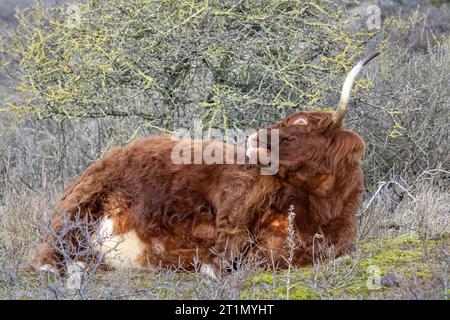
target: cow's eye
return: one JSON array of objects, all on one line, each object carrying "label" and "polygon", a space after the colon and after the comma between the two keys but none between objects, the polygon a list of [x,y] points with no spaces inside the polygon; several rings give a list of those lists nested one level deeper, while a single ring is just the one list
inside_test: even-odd
[{"label": "cow's eye", "polygon": [[281,139],[281,143],[285,144],[289,144],[297,140],[297,137],[294,135],[290,135],[292,136],[284,137]]},{"label": "cow's eye", "polygon": [[298,118],[298,119],[294,121],[293,125],[307,125],[308,123],[308,122],[305,118],[302,117]]}]

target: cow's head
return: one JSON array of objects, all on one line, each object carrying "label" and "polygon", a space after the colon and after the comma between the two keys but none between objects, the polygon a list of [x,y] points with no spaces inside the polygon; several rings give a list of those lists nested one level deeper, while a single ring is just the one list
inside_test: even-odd
[{"label": "cow's head", "polygon": [[[267,150],[270,152],[278,151],[279,167],[277,175],[284,177],[292,172],[306,180],[321,176],[332,175],[337,171],[341,172],[358,163],[364,150],[364,143],[361,137],[357,134],[344,128],[342,123],[345,116],[347,106],[349,101],[353,83],[360,69],[380,53],[376,52],[369,55],[362,60],[351,70],[344,83],[339,104],[335,112],[314,111],[300,112],[293,114],[265,130],[261,130],[249,137],[247,155],[251,160]],[[274,141],[279,143],[274,146]],[[278,135],[278,139],[273,136]]]}]

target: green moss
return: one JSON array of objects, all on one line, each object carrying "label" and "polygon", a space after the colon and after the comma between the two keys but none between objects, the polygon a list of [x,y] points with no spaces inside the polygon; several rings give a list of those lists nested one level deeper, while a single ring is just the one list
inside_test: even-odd
[{"label": "green moss", "polygon": [[140,274],[136,276],[133,276],[130,280],[130,285],[142,287],[150,287],[153,281],[153,278],[147,275]]},{"label": "green moss", "polygon": [[[389,239],[377,240],[365,240],[361,241],[359,247],[361,255],[357,262],[348,282],[334,289],[330,293],[334,295],[347,295],[355,297],[368,297],[375,291],[369,289],[367,285],[367,279],[372,275],[376,275],[368,268],[373,266],[380,277],[386,276],[388,273],[392,272],[400,278],[410,278],[414,277],[425,278],[431,277],[431,268],[424,258],[424,248],[429,250],[439,245],[439,241],[435,240],[423,241],[415,234],[407,234]],[[379,291],[392,290],[382,286]]]},{"label": "green moss", "polygon": [[388,250],[420,246],[421,242],[417,235],[411,234],[407,234],[389,239],[375,240],[365,239],[360,241],[359,248],[368,253]]},{"label": "green moss", "polygon": [[450,0],[430,0],[430,3],[434,5],[439,5],[441,4],[450,2]]},{"label": "green moss", "polygon": [[[394,290],[402,290],[402,282],[415,278],[430,279],[432,272],[432,264],[437,258],[438,249],[449,241],[444,239],[424,241],[414,234],[408,234],[388,239],[365,239],[361,241],[352,255],[345,256],[326,262],[314,268],[309,267],[290,270],[268,271],[264,269],[257,270],[244,278],[239,295],[240,299],[286,299],[305,300],[325,298],[350,298],[363,299],[379,297]],[[170,277],[166,274],[139,272],[132,274],[127,285],[132,290],[137,292],[143,288],[151,288],[152,296],[159,299],[171,298],[176,290],[178,296],[185,298],[197,298],[195,287],[199,285],[197,275],[190,273],[180,273]],[[27,292],[27,288],[40,284],[61,283],[65,279],[48,275],[39,275],[33,272],[21,272],[21,281],[18,285],[21,292]],[[382,286],[377,290],[370,290],[367,285],[367,280],[374,274],[368,271],[369,266],[377,266],[381,278],[391,273],[395,274],[400,282],[400,288]],[[94,276],[93,284],[103,286],[123,275],[119,272],[111,272]],[[7,298],[8,294],[0,285],[0,297]],[[450,291],[443,291],[444,296],[448,299]],[[23,298],[27,298],[27,294],[22,294]]]},{"label": "green moss", "polygon": [[[280,271],[277,273],[272,273],[265,271],[260,272],[249,281],[244,284],[244,289],[241,294],[241,299],[274,299],[272,298],[300,300],[311,299],[318,299],[319,297],[311,283],[312,274],[310,268],[301,268],[292,271],[288,274],[287,270]],[[287,282],[289,276],[289,291]]]},{"label": "green moss", "polygon": [[413,234],[407,234],[395,238],[375,241],[368,243],[362,244],[361,248],[365,257],[359,263],[362,268],[367,268],[372,265],[378,267],[382,275],[386,275],[387,271],[392,271],[407,277],[415,276],[424,277],[429,277],[431,274],[431,270],[424,260],[424,249],[430,250],[438,245],[439,241],[435,240],[421,241],[417,235]]},{"label": "green moss", "polygon": [[267,284],[273,284],[274,278],[273,274],[268,272],[263,272],[255,276],[251,279],[251,283],[256,284],[264,283]]},{"label": "green moss", "polygon": [[367,286],[367,278],[360,276],[362,277],[356,277],[350,282],[344,286],[334,289],[329,291],[330,295],[338,297],[345,297],[347,296],[355,298],[364,298],[369,296],[371,292]]},{"label": "green moss", "polygon": [[291,286],[289,291],[289,295],[288,297],[287,291],[287,287],[277,287],[276,291],[277,295],[281,298],[288,298],[292,300],[309,300],[318,299],[319,297],[314,287],[305,283],[306,282],[299,282],[292,285]]},{"label": "green moss", "polygon": [[432,271],[430,265],[426,264],[421,264],[415,269],[404,270],[403,274],[404,276],[409,278],[416,277],[426,279],[431,279],[432,275]]},{"label": "green moss", "polygon": [[[406,279],[417,277],[426,279],[431,277],[431,268],[424,256],[425,249],[429,252],[435,247],[439,245],[441,241],[435,240],[422,241],[416,234],[406,234],[394,238],[373,240],[365,239],[361,241],[357,248],[357,254],[350,256],[345,256],[328,262],[318,269],[312,268],[301,268],[290,272],[290,288],[288,296],[287,289],[287,271],[278,271],[277,273],[261,271],[250,280],[245,283],[241,296],[244,299],[268,299],[273,298],[286,299],[289,295],[289,299],[318,299],[323,296],[358,298],[369,298],[373,293],[395,290],[395,288],[382,286],[376,290],[370,289],[367,284],[369,277],[374,276],[383,277],[393,272],[399,279]],[[326,283],[332,289],[317,289],[313,284],[316,280],[319,284]],[[368,267],[376,268],[374,273]]]},{"label": "green moss", "polygon": [[400,250],[392,250],[381,253],[362,260],[360,261],[360,265],[363,269],[373,265],[378,267],[383,275],[387,273],[385,272],[390,269],[396,269],[401,268],[408,265],[421,259],[422,253],[420,249],[414,248],[416,249],[406,251]]}]

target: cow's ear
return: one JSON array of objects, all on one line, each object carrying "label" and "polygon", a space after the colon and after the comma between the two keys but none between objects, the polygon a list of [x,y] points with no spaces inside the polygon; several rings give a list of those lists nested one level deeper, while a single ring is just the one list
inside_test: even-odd
[{"label": "cow's ear", "polygon": [[363,153],[365,148],[365,144],[362,138],[357,134],[353,132],[344,130],[339,130],[337,134],[333,138],[327,154],[327,160],[330,167],[335,171],[340,164],[349,165],[354,165],[359,162]]}]

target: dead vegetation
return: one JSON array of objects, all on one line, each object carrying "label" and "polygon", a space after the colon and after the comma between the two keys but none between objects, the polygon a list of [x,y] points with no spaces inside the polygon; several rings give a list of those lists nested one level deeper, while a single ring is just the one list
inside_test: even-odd
[{"label": "dead vegetation", "polygon": [[409,189],[405,199],[393,200],[392,193],[404,191],[379,192],[375,200],[364,202],[368,208],[362,221],[360,241],[351,254],[331,261],[322,261],[318,256],[315,266],[308,268],[292,268],[282,271],[273,270],[266,262],[245,259],[228,275],[218,281],[212,280],[197,272],[186,273],[181,270],[126,270],[94,273],[80,270],[80,286],[70,286],[75,277],[58,276],[51,274],[37,274],[29,268],[39,236],[38,229],[43,227],[41,213],[50,212],[56,191],[30,194],[9,194],[6,206],[2,207],[0,235],[2,242],[0,250],[0,298],[5,299],[179,299],[373,299],[448,299],[449,289],[449,252],[450,248],[449,219],[450,194],[440,190],[431,181],[422,181]]},{"label": "dead vegetation", "polygon": [[[315,267],[275,271],[261,261],[248,260],[240,262],[235,270],[219,281],[212,281],[196,272],[186,273],[170,270],[143,271],[131,270],[94,273],[81,271],[81,286],[71,290],[67,277],[33,273],[30,266],[40,235],[38,231],[46,226],[45,216],[51,213],[56,199],[64,186],[113,145],[124,144],[137,135],[146,135],[156,132],[155,126],[136,115],[86,118],[58,117],[39,120],[23,111],[10,112],[7,102],[22,103],[28,98],[15,90],[17,78],[4,73],[0,77],[0,233],[0,299],[250,299],[449,299],[450,201],[449,183],[450,179],[449,121],[450,115],[450,57],[447,19],[423,18],[426,13],[438,15],[448,11],[448,6],[423,8],[416,14],[414,8],[402,12],[401,19],[389,14],[382,27],[369,42],[378,46],[384,53],[369,69],[374,78],[359,83],[359,93],[352,103],[347,126],[361,134],[367,143],[364,165],[367,193],[359,215],[359,243],[350,255],[329,261],[322,261],[318,258]],[[250,100],[237,109],[234,90],[222,103],[234,107],[229,122],[237,126],[263,124],[294,110],[303,109],[307,105],[268,108],[267,118],[250,108]],[[332,89],[317,106],[325,108],[335,104],[340,81],[339,73],[330,78],[320,78]],[[180,94],[191,81],[188,77],[175,96],[181,101],[189,97]],[[204,100],[211,104],[202,111],[211,112],[214,100]],[[295,81],[299,81],[294,73],[290,75]],[[176,108],[171,101],[167,108]],[[291,101],[288,94],[283,102]],[[212,91],[214,99],[219,91]],[[260,118],[250,120],[249,115]],[[276,74],[281,83],[282,75]],[[274,89],[268,85],[264,90]]]}]

